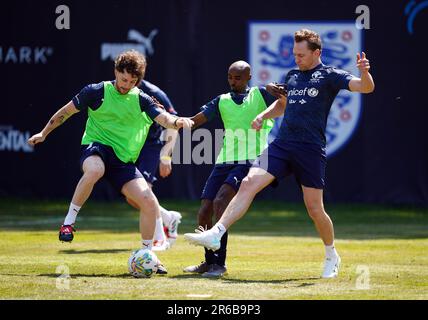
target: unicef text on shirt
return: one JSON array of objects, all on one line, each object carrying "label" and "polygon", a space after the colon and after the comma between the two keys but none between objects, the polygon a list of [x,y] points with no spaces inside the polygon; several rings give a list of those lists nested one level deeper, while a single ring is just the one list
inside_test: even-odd
[{"label": "unicef text on shirt", "polygon": [[289,97],[292,96],[302,96],[306,95],[306,93],[308,89],[306,86],[304,89],[292,89],[288,91],[288,95]]}]

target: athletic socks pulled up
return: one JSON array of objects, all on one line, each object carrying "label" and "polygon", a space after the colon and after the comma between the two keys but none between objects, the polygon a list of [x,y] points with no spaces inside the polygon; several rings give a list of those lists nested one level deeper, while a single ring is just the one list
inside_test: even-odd
[{"label": "athletic socks pulled up", "polygon": [[73,225],[75,222],[78,214],[81,208],[82,207],[77,206],[72,203],[70,203],[70,205],[68,213],[64,221],[64,225]]}]

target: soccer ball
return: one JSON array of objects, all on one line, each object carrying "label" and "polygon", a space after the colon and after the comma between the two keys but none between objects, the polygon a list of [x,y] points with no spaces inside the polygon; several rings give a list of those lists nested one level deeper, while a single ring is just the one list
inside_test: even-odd
[{"label": "soccer ball", "polygon": [[157,272],[159,261],[157,257],[153,251],[146,249],[140,249],[133,252],[132,253],[128,261],[128,269],[131,275],[136,278],[147,278],[153,276],[151,275]]}]

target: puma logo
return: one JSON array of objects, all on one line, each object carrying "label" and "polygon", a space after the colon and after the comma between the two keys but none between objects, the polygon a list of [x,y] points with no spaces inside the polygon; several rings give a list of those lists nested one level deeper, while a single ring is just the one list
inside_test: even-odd
[{"label": "puma logo", "polygon": [[237,186],[238,184],[240,181],[241,180],[237,180],[239,179],[235,176],[234,175],[235,183]]}]

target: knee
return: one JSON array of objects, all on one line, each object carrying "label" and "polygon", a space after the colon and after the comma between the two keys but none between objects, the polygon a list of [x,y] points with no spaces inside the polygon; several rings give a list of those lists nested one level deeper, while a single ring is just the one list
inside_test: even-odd
[{"label": "knee", "polygon": [[239,190],[240,193],[253,194],[257,193],[256,185],[253,177],[247,176],[242,181]]},{"label": "knee", "polygon": [[146,210],[145,211],[155,214],[156,210],[155,210],[158,205],[158,201],[153,193],[150,189],[147,189],[142,192],[138,199],[134,199],[139,208],[145,208]]},{"label": "knee", "polygon": [[141,201],[145,204],[151,207],[155,206],[159,205],[158,204],[157,200],[155,196],[151,190],[152,189],[146,189],[142,194]]},{"label": "knee", "polygon": [[83,177],[87,182],[95,184],[99,179],[101,179],[104,174],[104,168],[100,166],[94,166],[85,171]]},{"label": "knee", "polygon": [[309,216],[314,220],[318,220],[318,219],[326,214],[324,210],[323,206],[317,203],[312,203],[308,202],[310,203],[306,203],[306,208]]}]

